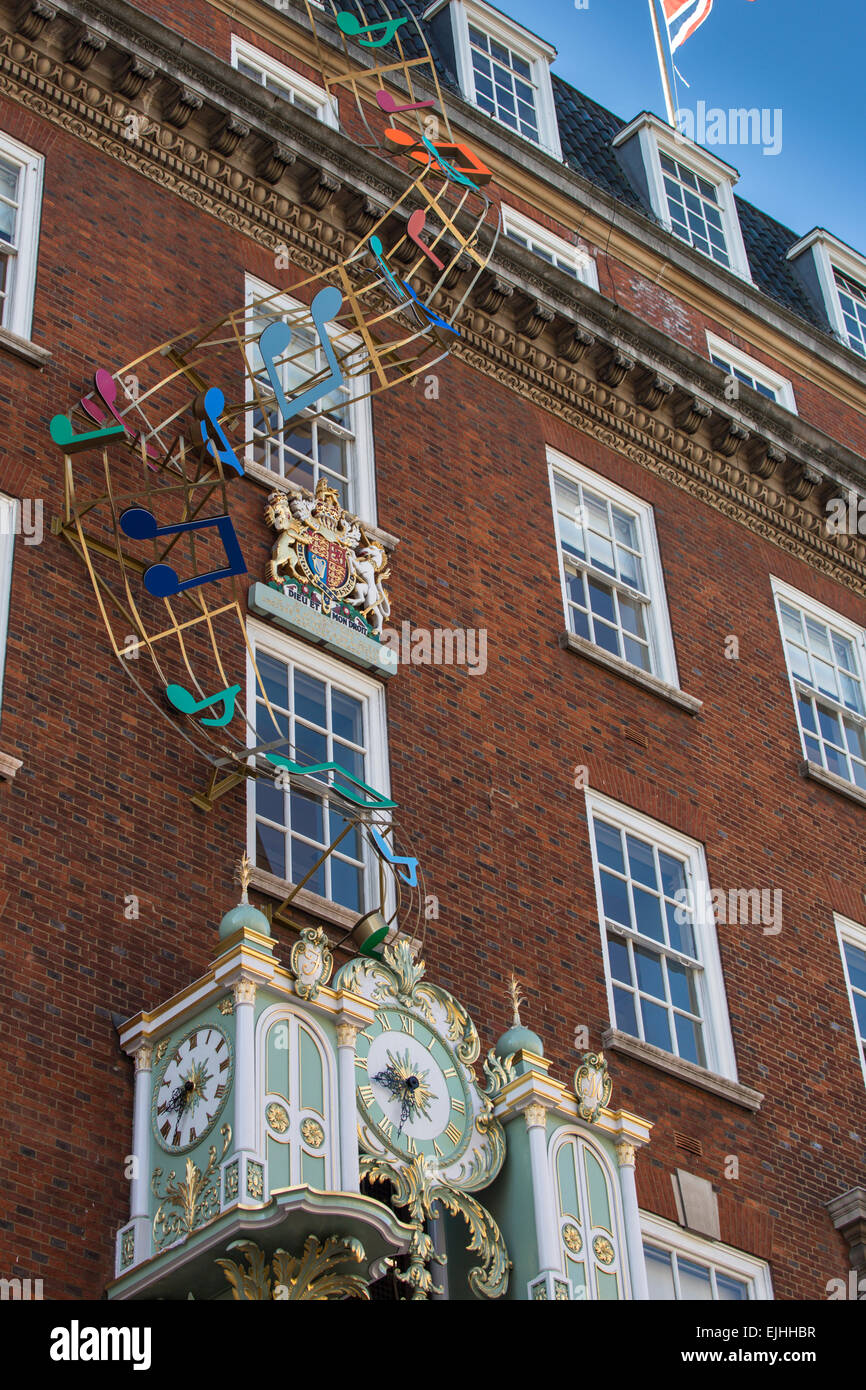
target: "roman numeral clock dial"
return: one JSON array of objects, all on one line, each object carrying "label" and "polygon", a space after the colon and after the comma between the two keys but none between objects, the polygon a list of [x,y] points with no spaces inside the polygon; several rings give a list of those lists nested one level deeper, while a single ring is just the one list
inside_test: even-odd
[{"label": "roman numeral clock dial", "polygon": [[356,1040],[357,1100],[361,1121],[378,1148],[408,1158],[424,1155],[443,1168],[455,1160],[466,1149],[472,1134],[474,1110],[463,1080],[463,1073],[447,1041],[426,1021],[401,1009],[382,1009]]},{"label": "roman numeral clock dial", "polygon": [[231,1043],[219,1027],[204,1024],[193,1029],[184,1036],[167,1058],[154,1086],[152,1106],[152,1126],[157,1142],[170,1153],[182,1153],[192,1148],[209,1134],[224,1108],[230,1089],[233,1068]]}]

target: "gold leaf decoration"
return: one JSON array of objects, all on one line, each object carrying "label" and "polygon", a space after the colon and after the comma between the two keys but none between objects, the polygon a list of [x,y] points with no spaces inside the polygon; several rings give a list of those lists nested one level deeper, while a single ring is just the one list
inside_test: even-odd
[{"label": "gold leaf decoration", "polygon": [[365,1257],[364,1246],[355,1238],[331,1235],[322,1242],[313,1234],[306,1239],[302,1255],[296,1258],[281,1248],[274,1251],[270,1267],[261,1248],[254,1241],[235,1241],[227,1249],[238,1251],[246,1261],[246,1270],[240,1263],[228,1258],[219,1259],[215,1262],[222,1268],[231,1287],[234,1301],[332,1301],[348,1299],[370,1299],[364,1275],[339,1269],[348,1262],[361,1263]]},{"label": "gold leaf decoration", "polygon": [[[159,1250],[189,1236],[191,1232],[213,1220],[219,1214],[219,1182],[210,1182],[231,1141],[231,1128],[227,1123],[219,1130],[223,1140],[222,1152],[218,1159],[215,1145],[209,1149],[207,1168],[203,1172],[187,1158],[183,1180],[177,1182],[175,1169],[169,1173],[164,1194],[158,1191],[164,1170],[157,1166],[152,1175],[151,1186],[154,1196],[160,1199],[160,1205],[154,1217],[153,1226],[154,1246]],[[166,1214],[166,1204],[173,1209]]]}]

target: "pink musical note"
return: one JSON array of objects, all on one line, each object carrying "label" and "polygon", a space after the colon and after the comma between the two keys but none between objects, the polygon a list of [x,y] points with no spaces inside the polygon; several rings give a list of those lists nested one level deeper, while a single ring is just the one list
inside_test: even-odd
[{"label": "pink musical note", "polygon": [[425,243],[421,238],[425,228],[426,217],[423,209],[418,209],[410,215],[407,224],[407,232],[410,238],[429,258],[438,269],[444,269],[444,264]]},{"label": "pink musical note", "polygon": [[397,105],[394,97],[382,88],[375,93],[375,99],[380,108],[389,114],[395,114],[407,111],[431,107],[435,105],[435,100],[415,102],[405,105]]},{"label": "pink musical note", "polygon": [[[115,405],[117,390],[117,384],[111,373],[100,367],[94,374],[94,382],[96,391],[109,413],[123,428],[125,433],[131,436],[136,444],[142,436],[133,431],[117,410]],[[97,405],[88,398],[81,398],[81,408],[100,426],[104,423],[105,417]],[[151,459],[158,459],[161,455],[149,444],[145,445],[147,457]]]}]

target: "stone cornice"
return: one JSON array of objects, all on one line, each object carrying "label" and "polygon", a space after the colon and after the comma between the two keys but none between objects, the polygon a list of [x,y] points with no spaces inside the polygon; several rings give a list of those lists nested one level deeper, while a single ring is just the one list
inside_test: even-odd
[{"label": "stone cornice", "polygon": [[[856,536],[826,536],[822,505],[830,495],[866,487],[866,467],[857,456],[789,413],[744,388],[739,402],[725,401],[722,372],[597,293],[547,266],[542,277],[536,259],[515,244],[501,242],[495,249],[492,280],[502,292],[477,296],[463,311],[456,357],[726,514],[825,573],[866,594],[866,544]],[[274,114],[274,97],[222,63],[119,0],[111,0],[98,14],[124,14],[123,34],[115,26],[84,74],[65,55],[70,48],[58,14],[31,44],[19,34],[0,36],[0,91],[268,248],[289,245],[293,264],[315,275],[338,262],[358,240],[347,224],[356,216],[358,193],[385,206],[406,186],[399,169],[293,108]],[[129,102],[114,95],[130,73],[130,57],[140,75],[146,67],[161,69],[159,78],[143,87],[144,125],[139,139],[124,138]],[[195,102],[181,132],[162,116],[165,83],[186,83]],[[277,179],[261,176],[261,139],[271,139],[290,155]],[[305,193],[313,170],[325,170],[334,182],[325,205]],[[58,10],[96,25],[95,5],[56,0]],[[452,312],[463,290],[459,273],[453,289],[437,296],[436,306]],[[534,336],[528,341],[517,326],[530,314]],[[223,142],[229,116],[235,141]],[[224,150],[214,148],[214,130]]]}]

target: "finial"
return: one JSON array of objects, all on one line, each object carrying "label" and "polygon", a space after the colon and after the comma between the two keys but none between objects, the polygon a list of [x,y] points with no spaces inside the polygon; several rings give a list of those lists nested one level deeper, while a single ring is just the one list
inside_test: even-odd
[{"label": "finial", "polygon": [[512,972],[509,990],[513,1008],[513,1013],[512,1026],[520,1026],[521,1022],[519,1010],[522,1003],[525,1002],[524,997],[521,992],[519,984],[514,974]]},{"label": "finial", "polygon": [[238,876],[242,891],[240,900],[242,904],[248,904],[248,890],[252,873],[252,865],[245,850],[239,863]]}]

